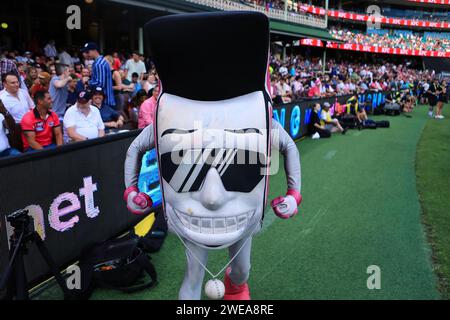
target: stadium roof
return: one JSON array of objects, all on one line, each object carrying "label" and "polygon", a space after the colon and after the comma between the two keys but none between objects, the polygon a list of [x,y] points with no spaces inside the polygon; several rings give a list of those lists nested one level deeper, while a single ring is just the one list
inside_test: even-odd
[{"label": "stadium roof", "polygon": [[271,32],[284,35],[291,36],[299,38],[299,37],[321,39],[319,40],[338,42],[336,43],[341,43],[342,41],[336,39],[330,35],[327,29],[320,29],[307,26],[297,25],[279,21],[271,20],[270,23],[270,28]]}]

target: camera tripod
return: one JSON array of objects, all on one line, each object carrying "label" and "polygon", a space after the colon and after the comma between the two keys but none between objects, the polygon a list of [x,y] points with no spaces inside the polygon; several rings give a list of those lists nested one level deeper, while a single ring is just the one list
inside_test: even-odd
[{"label": "camera tripod", "polygon": [[60,287],[63,291],[65,297],[70,296],[65,282],[42,239],[36,231],[30,231],[29,228],[32,219],[28,214],[28,210],[20,210],[7,216],[7,220],[14,229],[13,233],[10,237],[10,255],[9,264],[4,273],[0,283],[0,292],[6,288],[6,293],[2,299],[11,300],[14,298],[17,300],[29,300],[27,277],[25,271],[24,257],[28,252],[27,243],[35,243],[41,255],[46,262]]}]

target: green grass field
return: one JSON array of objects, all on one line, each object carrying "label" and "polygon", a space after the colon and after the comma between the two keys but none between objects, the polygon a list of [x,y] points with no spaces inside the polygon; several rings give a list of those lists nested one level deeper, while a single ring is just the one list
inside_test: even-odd
[{"label": "green grass field", "polygon": [[[308,138],[298,143],[302,164],[302,192],[304,199],[299,215],[290,220],[277,219],[271,210],[267,209],[262,232],[253,240],[252,269],[249,283],[253,299],[438,299],[442,297],[443,281],[439,281],[433,271],[435,267],[440,275],[448,274],[450,262],[448,246],[449,232],[449,196],[448,147],[449,128],[447,119],[440,122],[427,119],[425,106],[414,110],[413,117],[375,117],[375,120],[387,119],[391,121],[391,129],[349,131],[346,136],[336,135],[330,139],[312,140]],[[158,272],[159,284],[153,289],[129,295],[109,290],[96,290],[92,299],[177,299],[178,291],[184,275],[185,259],[183,247],[176,236],[170,235],[159,253],[153,255],[153,262]],[[419,188],[426,214],[426,223],[431,225],[433,246],[436,250],[433,256],[441,262],[432,264],[432,254],[422,222],[423,216],[416,183],[416,149],[424,128],[426,128],[418,152]],[[381,268],[381,290],[367,289],[367,267],[375,264]],[[284,171],[280,170],[270,181],[270,200],[286,191]],[[208,267],[213,273],[219,271],[227,261],[227,251],[211,251]],[[58,295],[53,289],[43,293],[39,299],[55,299]]]},{"label": "green grass field", "polygon": [[[416,167],[419,195],[422,204],[423,214],[423,221],[427,229],[427,235],[433,249],[433,259],[435,270],[439,277],[439,288],[445,299],[450,299],[450,199],[449,195],[450,187],[450,128],[447,118],[446,121],[429,121],[427,123],[417,149],[417,160]],[[450,118],[450,112],[444,108],[444,115]]]}]

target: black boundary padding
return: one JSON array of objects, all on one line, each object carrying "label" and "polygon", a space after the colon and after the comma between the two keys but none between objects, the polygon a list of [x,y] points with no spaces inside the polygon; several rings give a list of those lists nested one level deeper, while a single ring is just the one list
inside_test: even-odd
[{"label": "black boundary padding", "polygon": [[269,21],[266,15],[255,12],[240,11],[236,12],[218,12],[208,13],[178,14],[155,18],[145,25],[146,38],[151,47],[152,57],[162,84],[162,92],[189,99],[203,101],[218,101],[233,98],[256,91],[264,91],[265,86],[269,47]]},{"label": "black boundary padding", "polygon": [[0,160],[0,169],[9,166],[14,165],[25,162],[34,160],[38,160],[54,156],[61,154],[78,150],[108,143],[111,143],[115,141],[122,140],[138,136],[141,133],[142,129],[138,129],[136,130],[132,130],[125,132],[108,135],[102,137],[79,142],[66,144],[55,148],[46,149],[35,152],[29,153],[23,153],[19,155],[2,158]]}]

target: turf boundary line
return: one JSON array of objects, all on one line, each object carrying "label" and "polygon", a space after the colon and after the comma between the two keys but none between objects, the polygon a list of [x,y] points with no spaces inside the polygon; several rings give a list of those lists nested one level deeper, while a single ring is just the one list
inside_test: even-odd
[{"label": "turf boundary line", "polygon": [[[439,144],[448,144],[444,136],[440,135],[441,139],[435,144],[433,149],[436,153],[433,158],[441,160],[430,161],[426,159],[426,155],[430,152],[429,138],[429,136],[441,130],[446,130],[450,133],[448,127],[450,124],[446,123],[447,128],[442,129],[436,121],[442,121],[440,120],[429,119],[425,124],[417,144],[415,160],[416,187],[418,194],[419,201],[421,209],[421,220],[425,233],[426,239],[431,251],[430,256],[432,265],[432,269],[437,278],[437,289],[441,295],[441,299],[450,299],[450,278],[443,265],[445,258],[441,256],[441,251],[445,250],[438,242],[438,235],[436,233],[437,226],[432,222],[436,210],[434,206],[437,201],[430,199],[430,195],[433,191],[426,187],[430,178],[425,177],[423,169],[429,166],[430,162],[443,164],[447,161],[441,159],[446,159],[450,156],[445,157],[446,151],[441,149]],[[439,169],[445,172],[446,168],[441,165]],[[448,193],[450,189],[445,190],[440,190],[444,193]],[[440,175],[441,179],[445,181],[445,175]],[[446,184],[450,187],[450,183]]]}]

